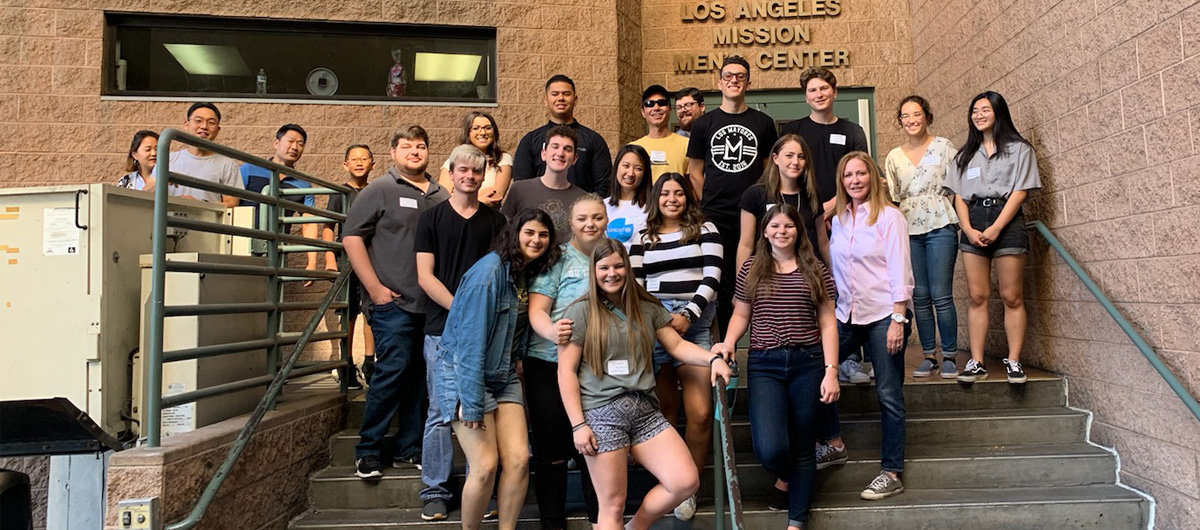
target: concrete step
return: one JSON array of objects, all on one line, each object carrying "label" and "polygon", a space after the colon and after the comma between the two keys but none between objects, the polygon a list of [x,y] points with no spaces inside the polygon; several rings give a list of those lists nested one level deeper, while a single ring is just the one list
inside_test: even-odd
[{"label": "concrete step", "polygon": [[[984,484],[994,488],[1012,488],[1093,485],[1111,483],[1115,474],[1115,459],[1106,450],[1084,443],[986,447],[948,446],[918,446],[907,449],[905,483],[924,489],[969,489]],[[387,470],[380,481],[363,481],[353,475],[353,466],[327,468],[314,475],[310,489],[311,505],[315,508],[420,508],[418,493],[423,487],[419,471],[414,468]],[[818,472],[819,491],[858,493],[879,473],[879,451],[852,451],[850,462]],[[766,493],[773,485],[776,477],[762,466],[751,453],[737,454],[739,479],[745,499],[750,499]],[[657,482],[645,469],[635,466],[629,471],[629,489],[634,494],[647,491]],[[701,473],[701,499],[711,498],[713,490],[713,468],[709,464]],[[571,471],[569,487],[573,499],[580,501],[579,472]],[[460,466],[455,471],[451,487],[457,494],[465,469]],[[535,502],[532,486],[527,496],[527,503]]]},{"label": "concrete step", "polygon": [[[891,530],[897,528],[932,530],[1007,530],[1029,528],[1053,528],[1057,530],[1136,530],[1147,528],[1149,504],[1138,495],[1118,485],[992,489],[910,489],[903,494],[883,501],[863,501],[854,493],[819,493],[813,507],[808,526],[809,530]],[[461,524],[455,511],[449,520],[431,523],[420,520],[420,509],[385,508],[381,509],[324,509],[312,510],[293,521],[288,528],[295,530],[407,529],[458,528]],[[745,529],[783,528],[788,514],[768,510],[762,501],[747,499],[744,508]],[[655,530],[689,529],[706,530],[714,528],[715,518],[711,503],[702,503],[695,520],[685,523],[668,516],[651,527]],[[522,530],[539,529],[536,506],[526,505],[517,526]],[[569,518],[568,530],[585,530],[590,528],[580,513]],[[484,523],[485,529],[496,523]]]},{"label": "concrete step", "polygon": [[[988,410],[984,411],[950,411],[944,410],[909,412],[907,416],[907,441],[909,446],[1007,446],[1023,444],[1046,444],[1084,442],[1086,414],[1062,407],[1053,408]],[[881,436],[880,414],[876,413],[854,414],[841,413],[841,422],[844,438],[851,450],[880,448]],[[352,466],[354,462],[354,447],[358,442],[357,431],[347,430],[336,435],[331,442],[331,466]],[[735,417],[732,425],[734,446],[740,451],[751,451],[752,445],[749,421],[744,417]],[[456,443],[456,462],[464,462]],[[390,442],[383,445],[390,448]]]},{"label": "concrete step", "polygon": [[[930,411],[971,411],[1022,408],[1045,408],[1065,406],[1066,394],[1063,379],[1031,380],[1024,385],[1010,385],[1002,378],[980,381],[972,385],[962,385],[952,380],[946,381],[936,379],[918,384],[905,384],[904,389],[906,409],[910,413]],[[844,414],[879,412],[874,384],[862,385],[843,384],[839,408]],[[349,401],[346,427],[356,430],[360,425],[365,406],[365,394],[360,394]],[[733,415],[744,417],[747,413],[746,377],[742,376],[734,404]]]}]

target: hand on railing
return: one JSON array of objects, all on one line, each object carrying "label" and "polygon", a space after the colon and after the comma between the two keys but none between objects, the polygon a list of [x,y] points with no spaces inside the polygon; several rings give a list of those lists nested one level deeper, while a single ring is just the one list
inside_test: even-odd
[{"label": "hand on railing", "polygon": [[718,386],[718,381],[723,380],[726,385],[731,379],[732,373],[730,363],[725,359],[723,355],[715,354],[710,361],[710,376],[711,382],[714,387]]}]

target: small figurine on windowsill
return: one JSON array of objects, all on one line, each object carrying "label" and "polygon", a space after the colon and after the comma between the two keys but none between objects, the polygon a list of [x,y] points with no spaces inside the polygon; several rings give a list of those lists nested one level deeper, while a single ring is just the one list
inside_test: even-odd
[{"label": "small figurine on windowsill", "polygon": [[402,49],[393,49],[391,54],[395,62],[390,70],[388,78],[388,83],[386,92],[388,97],[398,98],[404,96],[406,87],[405,70],[401,62],[402,56]]}]

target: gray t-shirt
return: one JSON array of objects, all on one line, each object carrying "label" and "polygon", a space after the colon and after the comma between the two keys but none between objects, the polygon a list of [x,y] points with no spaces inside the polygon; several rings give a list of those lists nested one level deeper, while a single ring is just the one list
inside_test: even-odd
[{"label": "gray t-shirt", "polygon": [[[169,168],[171,172],[233,187],[244,190],[244,183],[239,171],[239,164],[235,160],[216,154],[201,157],[191,154],[187,149],[171,153],[169,161]],[[217,203],[221,202],[221,194],[180,185],[179,195],[188,195],[204,201]]]},{"label": "gray t-shirt", "polygon": [[1028,144],[1021,142],[1013,142],[1006,146],[1004,154],[996,153],[989,159],[981,146],[973,155],[965,172],[959,170],[957,161],[952,160],[948,167],[944,187],[952,193],[961,196],[964,201],[987,198],[1008,198],[1012,192],[1042,188],[1034,151]]},{"label": "gray t-shirt", "polygon": [[384,175],[361,190],[352,204],[341,236],[359,236],[364,239],[373,268],[381,283],[401,296],[398,306],[411,313],[424,313],[426,296],[417,281],[414,246],[418,220],[422,213],[449,198],[449,192],[427,174],[426,178],[430,181],[426,193],[407,181],[393,167]]},{"label": "gray t-shirt", "polygon": [[548,214],[555,225],[557,245],[564,243],[571,239],[570,214],[570,206],[576,198],[586,194],[584,190],[572,184],[564,190],[551,189],[544,184],[540,178],[513,181],[500,211],[510,220],[524,208],[538,208]]},{"label": "gray t-shirt", "polygon": [[[601,376],[596,376],[590,364],[581,360],[577,373],[579,380],[583,410],[590,410],[607,404],[626,392],[643,392],[655,400],[655,375],[648,360],[653,351],[644,351],[639,357],[635,357],[628,342],[626,317],[620,310],[612,310],[617,317],[609,326]],[[640,306],[643,321],[638,325],[652,333],[670,324],[671,314],[659,303],[642,300]],[[582,346],[585,340],[588,322],[588,311],[586,299],[581,299],[568,307],[564,317],[573,321],[571,341]]]}]

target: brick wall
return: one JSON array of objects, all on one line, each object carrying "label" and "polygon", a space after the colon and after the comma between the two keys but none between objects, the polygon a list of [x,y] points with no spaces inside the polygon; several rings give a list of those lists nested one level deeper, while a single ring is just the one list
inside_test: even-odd
[{"label": "brick wall", "polygon": [[[1200,34],[1200,7],[1191,0],[1063,0],[1059,1],[1001,0],[978,2],[959,0],[914,0],[911,4],[916,90],[930,99],[939,115],[936,132],[963,143],[969,99],[985,89],[997,90],[1009,100],[1017,126],[1036,147],[1044,189],[1028,202],[1027,214],[1048,224],[1195,396],[1200,393],[1200,193]],[[1071,404],[1096,412],[1092,439],[1117,448],[1122,458],[1121,479],[1156,496],[1158,529],[1200,529],[1200,426],[1065,265],[1036,235],[1027,273],[1026,292],[1030,326],[1025,355],[1027,363],[1068,375]],[[989,352],[1005,352],[1001,304],[993,299]]]}]

